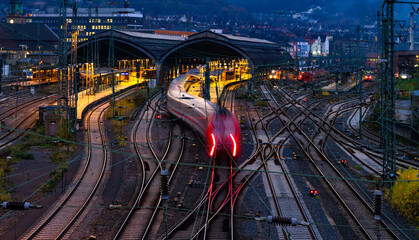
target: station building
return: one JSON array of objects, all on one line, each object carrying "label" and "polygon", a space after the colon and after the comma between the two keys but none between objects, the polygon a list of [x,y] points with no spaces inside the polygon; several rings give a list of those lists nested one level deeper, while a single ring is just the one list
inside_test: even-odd
[{"label": "station building", "polygon": [[[129,7],[129,2],[124,0],[124,6],[121,8],[114,7],[102,8],[93,7],[87,8],[79,8],[79,6],[75,12],[68,4],[65,11],[66,15],[66,20],[67,32],[71,32],[75,29],[79,30],[78,41],[80,42],[88,40],[88,37],[105,30],[114,29],[120,30],[127,29],[143,29],[143,13],[141,12]],[[7,23],[12,24],[38,24],[45,25],[53,31],[57,35],[59,35],[60,25],[60,11],[58,7],[47,7],[46,10],[41,11],[37,10],[31,10],[26,13],[23,9],[22,0],[10,0],[10,7],[7,16]],[[72,41],[71,37],[67,37],[67,43]]]},{"label": "station building", "polygon": [[217,33],[208,30],[192,34],[181,34],[177,36],[172,35],[148,33],[132,30],[109,30],[99,33],[93,38],[78,45],[77,54],[79,64],[88,59],[89,49],[99,49],[98,55],[100,60],[94,68],[107,67],[110,55],[109,46],[114,45],[114,54],[112,58],[117,62],[123,62],[123,68],[146,68],[155,70],[157,82],[167,82],[189,69],[209,64],[211,69],[232,69],[239,75],[251,75],[254,81],[269,76],[272,70],[293,68],[295,63],[291,55],[276,43],[261,39],[242,37]]}]

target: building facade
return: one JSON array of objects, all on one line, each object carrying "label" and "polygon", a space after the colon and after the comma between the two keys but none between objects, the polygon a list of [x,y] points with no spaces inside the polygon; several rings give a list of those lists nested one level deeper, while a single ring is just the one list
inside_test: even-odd
[{"label": "building facade", "polygon": [[[132,8],[78,8],[76,14],[73,15],[73,11],[71,8],[67,8],[66,13],[67,17],[66,20],[68,33],[75,29],[79,30],[78,39],[79,42],[88,40],[86,39],[91,36],[100,31],[112,29],[122,30],[127,29],[143,29],[143,14]],[[35,12],[27,14],[26,15],[25,23],[36,23],[45,24],[48,26],[58,35],[60,27],[60,17],[58,12],[51,11],[47,12]],[[71,42],[71,37],[67,36],[67,41]]]},{"label": "building facade", "polygon": [[309,43],[306,41],[298,41],[296,47],[296,56],[306,58],[309,56]]},{"label": "building facade", "polygon": [[312,56],[316,57],[317,56],[328,56],[329,54],[329,36],[326,36],[324,42],[322,42],[320,35],[310,46],[310,51]]},{"label": "building facade", "polygon": [[25,17],[23,7],[22,0],[11,0],[10,3],[10,7],[6,17],[7,21],[7,23],[14,24],[21,24],[25,23]]}]

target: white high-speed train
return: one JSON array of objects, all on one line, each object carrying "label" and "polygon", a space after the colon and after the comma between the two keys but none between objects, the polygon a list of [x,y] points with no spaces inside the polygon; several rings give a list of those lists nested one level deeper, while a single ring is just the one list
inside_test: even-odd
[{"label": "white high-speed train", "polygon": [[170,85],[167,94],[167,105],[169,112],[192,127],[202,138],[206,140],[206,146],[208,154],[212,157],[217,155],[220,156],[227,154],[233,157],[239,156],[241,144],[240,145],[241,134],[237,119],[232,113],[212,102],[186,92],[192,84],[200,81],[200,78],[193,74],[196,70],[190,70],[187,74],[183,74],[173,80]]},{"label": "white high-speed train", "polygon": [[167,94],[167,106],[169,111],[174,115],[197,131],[200,136],[205,140],[206,132],[209,120],[209,116],[215,113],[217,108],[216,104],[215,104],[200,97],[195,96],[191,94],[187,93],[187,89],[189,89],[190,85],[194,83],[200,79],[196,75],[188,74],[183,74],[173,80],[170,85]]}]

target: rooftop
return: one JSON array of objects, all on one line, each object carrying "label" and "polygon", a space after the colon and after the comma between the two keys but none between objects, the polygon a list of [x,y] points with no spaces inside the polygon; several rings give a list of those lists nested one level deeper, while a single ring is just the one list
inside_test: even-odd
[{"label": "rooftop", "polygon": [[[43,24],[16,24],[0,23],[0,46],[2,49],[13,50],[18,50],[22,49],[22,45],[26,45],[29,50],[38,50],[38,45],[41,45],[43,50],[55,50],[55,47],[58,43],[58,37],[50,28]],[[39,28],[39,35],[38,32],[38,26]]]}]

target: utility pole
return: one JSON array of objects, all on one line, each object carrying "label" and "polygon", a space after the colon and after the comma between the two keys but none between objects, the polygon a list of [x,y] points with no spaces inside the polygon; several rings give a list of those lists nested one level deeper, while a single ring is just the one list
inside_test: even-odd
[{"label": "utility pole", "polygon": [[77,104],[78,98],[77,83],[78,77],[76,71],[78,72],[77,54],[78,40],[78,33],[79,35],[77,16],[77,7],[75,1],[72,5],[72,11],[73,15],[72,20],[72,34],[71,57],[71,65],[69,69],[70,71],[70,83],[68,84],[69,90],[69,101],[70,105],[68,110],[68,121],[70,125],[69,133],[75,132],[77,121]]},{"label": "utility pole", "polygon": [[112,81],[112,116],[115,117],[115,78],[113,73],[114,71],[114,60],[115,62],[114,55],[114,26],[113,24],[114,20],[114,16],[115,8],[118,3],[114,2],[107,2],[108,5],[114,5],[114,10],[112,11],[111,24],[111,30],[110,43],[108,59],[108,66],[110,69]]},{"label": "utility pole", "polygon": [[3,60],[2,49],[0,52],[0,96],[2,96],[3,95],[2,90],[2,83],[3,67]]},{"label": "utility pole", "polygon": [[315,62],[316,61],[313,56],[313,60],[311,64],[312,66],[312,72],[311,79],[312,85],[313,99],[315,102],[316,97],[315,86],[314,72]]},{"label": "utility pole", "polygon": [[360,28],[358,24],[357,29],[357,62],[356,60],[357,68],[357,74],[360,94],[359,103],[359,137],[361,140],[362,136],[362,90],[363,84],[361,71],[360,64]]},{"label": "utility pole", "polygon": [[[377,11],[377,28],[376,47],[377,54],[376,57],[376,68],[378,69],[377,76],[381,76],[382,76],[382,64],[378,62],[380,58],[381,61],[380,50],[382,49],[381,42],[383,41],[379,41],[382,39],[382,26],[381,15],[380,11]],[[380,79],[377,77],[376,82],[376,95],[375,99],[377,100],[379,99],[378,95],[380,91],[381,79]],[[383,101],[380,101],[380,105],[381,103]],[[381,145],[381,140],[380,143]]]},{"label": "utility pole", "polygon": [[336,95],[340,94],[338,92],[338,81],[339,81],[338,77],[338,73],[339,72],[335,71],[335,80],[336,94]]},{"label": "utility pole", "polygon": [[41,53],[40,36],[40,25],[38,22],[37,27],[37,39],[38,47],[37,45],[38,49],[38,82],[42,81],[41,80]]},{"label": "utility pole", "polygon": [[[88,67],[89,71],[86,70],[86,75],[85,79],[86,84],[85,88],[86,90],[86,94],[92,94],[92,86],[94,83],[94,64],[93,65],[94,60],[94,54],[95,49],[91,40],[92,38],[92,24],[95,20],[96,19],[92,19],[92,0],[88,0],[88,5],[89,3],[88,10],[88,17],[89,21],[87,24],[87,28],[86,37],[88,42],[89,42],[86,47],[86,60]],[[90,70],[90,64],[92,64],[93,66],[93,76],[90,75],[91,71]]]},{"label": "utility pole", "polygon": [[383,103],[382,114],[381,118],[383,127],[382,132],[382,136],[384,144],[383,178],[386,179],[394,180],[396,176],[396,170],[395,154],[396,150],[395,137],[395,102],[394,59],[394,6],[394,0],[384,0],[384,16],[383,27],[384,31],[383,33],[384,55],[383,60],[385,60],[384,78],[381,80],[384,81],[381,95]]},{"label": "utility pole", "polygon": [[210,68],[209,64],[210,62],[210,58],[208,57],[206,57],[206,63],[205,80],[205,91],[204,95],[205,99],[210,101],[211,100],[210,93]]},{"label": "utility pole", "polygon": [[67,8],[66,10],[68,4],[67,0],[62,0],[60,6],[60,16],[59,20],[60,24],[59,31],[59,48],[58,79],[59,89],[58,106],[63,107],[65,103],[68,96],[67,81],[67,76],[66,72],[67,68],[67,58],[66,54],[67,46]]},{"label": "utility pole", "polygon": [[[299,61],[298,52],[299,52],[297,48],[297,53],[295,62],[296,70],[296,76],[298,82],[299,79]],[[284,87],[283,85],[282,87]]]}]

